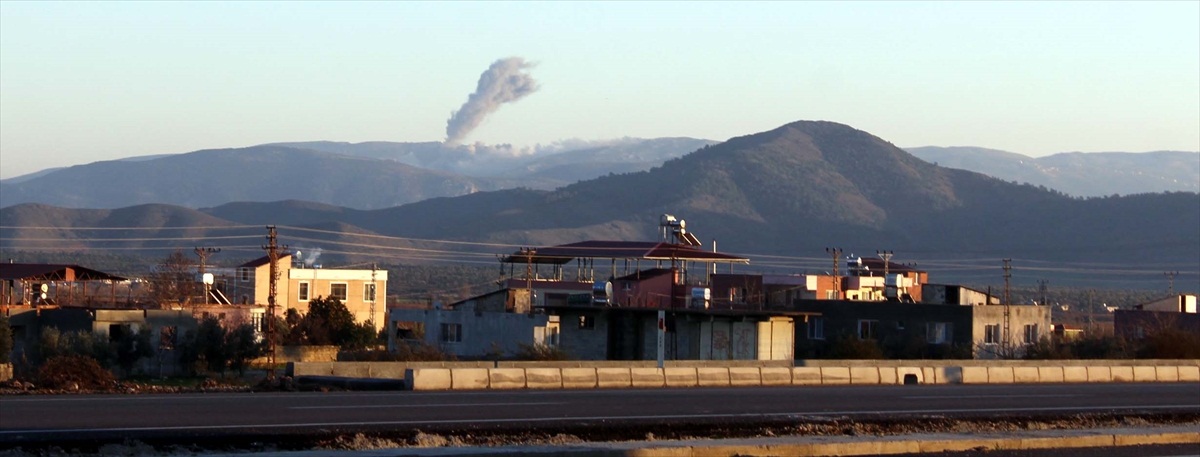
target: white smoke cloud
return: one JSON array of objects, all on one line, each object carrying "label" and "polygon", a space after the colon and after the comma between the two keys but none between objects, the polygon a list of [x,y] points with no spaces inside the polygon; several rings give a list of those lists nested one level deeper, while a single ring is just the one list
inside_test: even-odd
[{"label": "white smoke cloud", "polygon": [[518,56],[498,60],[481,74],[476,91],[469,96],[467,102],[458,110],[453,113],[448,121],[446,130],[447,138],[445,144],[449,146],[457,145],[490,114],[498,109],[502,104],[514,102],[538,90],[538,84],[525,70],[535,66]]}]

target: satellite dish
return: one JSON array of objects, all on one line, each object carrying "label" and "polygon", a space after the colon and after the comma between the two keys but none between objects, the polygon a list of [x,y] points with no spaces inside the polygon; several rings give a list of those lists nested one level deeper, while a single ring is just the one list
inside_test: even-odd
[{"label": "satellite dish", "polygon": [[295,252],[295,257],[298,259],[302,258],[302,252],[298,250],[296,251]]}]

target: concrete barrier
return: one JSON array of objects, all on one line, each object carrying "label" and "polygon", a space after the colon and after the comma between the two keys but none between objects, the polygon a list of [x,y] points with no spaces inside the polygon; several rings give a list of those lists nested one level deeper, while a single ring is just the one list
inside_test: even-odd
[{"label": "concrete barrier", "polygon": [[451,369],[411,369],[406,371],[405,382],[408,388],[416,391],[433,390],[447,390],[451,389]]},{"label": "concrete barrier", "polygon": [[850,367],[850,384],[861,385],[878,385],[880,381],[879,369],[875,367]]},{"label": "concrete barrier", "polygon": [[898,374],[899,367],[878,367],[879,384],[886,385],[891,385],[902,384],[903,377]]},{"label": "concrete barrier", "polygon": [[965,384],[987,384],[989,379],[988,367],[979,367],[973,366],[971,367],[961,367],[961,378],[960,383]]},{"label": "concrete barrier", "polygon": [[697,368],[693,367],[665,367],[664,372],[665,382],[668,387],[693,387],[698,386]]},{"label": "concrete barrier", "polygon": [[635,367],[630,369],[630,378],[632,387],[645,388],[665,387],[665,379],[663,369],[655,368]]},{"label": "concrete barrier", "polygon": [[1014,383],[1037,383],[1041,382],[1039,368],[1037,367],[1013,367],[1012,370]]},{"label": "concrete barrier", "polygon": [[632,386],[631,376],[629,368],[596,368],[597,384],[599,388],[627,388]]},{"label": "concrete barrier", "polygon": [[774,386],[791,385],[792,381],[792,375],[791,368],[783,367],[760,367],[761,385],[766,386]]},{"label": "concrete barrier", "polygon": [[1156,375],[1155,381],[1160,382],[1177,382],[1179,379],[1179,367],[1160,366],[1154,367]]},{"label": "concrete barrier", "polygon": [[821,379],[823,385],[839,385],[850,384],[851,379],[850,367],[821,367]]},{"label": "concrete barrier", "polygon": [[987,367],[988,379],[987,383],[996,384],[1010,384],[1014,382],[1014,367]]},{"label": "concrete barrier", "polygon": [[525,369],[519,368],[497,368],[488,370],[489,386],[490,389],[522,389],[526,387]]},{"label": "concrete barrier", "polygon": [[1133,380],[1136,382],[1150,382],[1155,381],[1157,376],[1156,367],[1150,366],[1134,366],[1133,369]]},{"label": "concrete barrier", "polygon": [[896,377],[895,384],[909,384],[906,380],[909,375],[914,376],[916,384],[926,384],[924,369],[920,367],[899,367],[895,369]]},{"label": "concrete barrier", "polygon": [[[1087,382],[1113,382],[1113,375],[1111,367],[1103,366],[1087,366]],[[1132,372],[1130,369],[1129,375],[1130,379],[1132,376]]]},{"label": "concrete barrier", "polygon": [[526,388],[533,389],[560,389],[563,387],[562,368],[525,368],[525,372]]},{"label": "concrete barrier", "polygon": [[[1064,367],[1037,367],[1038,377],[1038,382],[1045,383],[1062,383],[1065,379],[1064,373],[1065,371]],[[1085,372],[1085,378],[1086,376],[1086,370]]]},{"label": "concrete barrier", "polygon": [[597,376],[597,368],[581,368],[561,368],[562,383],[564,388],[594,388],[598,387]]},{"label": "concrete barrier", "polygon": [[450,387],[455,390],[470,390],[487,389],[490,385],[489,381],[490,377],[488,368],[457,368],[455,369],[448,369],[451,373],[452,382]]},{"label": "concrete barrier", "polygon": [[758,367],[729,367],[729,381],[731,386],[762,386],[762,381],[761,372]]},{"label": "concrete barrier", "polygon": [[820,385],[822,382],[821,371],[821,367],[795,367],[791,369],[792,385]]},{"label": "concrete barrier", "polygon": [[0,382],[11,380],[13,377],[13,365],[10,363],[0,364]]},{"label": "concrete barrier", "polygon": [[1178,372],[1178,381],[1183,382],[1200,382],[1200,366],[1181,366],[1177,368]]},{"label": "concrete barrier", "polygon": [[698,385],[707,387],[714,386],[730,386],[730,381],[729,368],[723,367],[697,367]]},{"label": "concrete barrier", "polygon": [[1068,366],[1062,367],[1063,375],[1063,382],[1076,383],[1089,382],[1089,377],[1088,368],[1080,366]]},{"label": "concrete barrier", "polygon": [[1103,382],[1132,382],[1135,380],[1133,367],[1129,366],[1115,366],[1109,368],[1110,378]]}]

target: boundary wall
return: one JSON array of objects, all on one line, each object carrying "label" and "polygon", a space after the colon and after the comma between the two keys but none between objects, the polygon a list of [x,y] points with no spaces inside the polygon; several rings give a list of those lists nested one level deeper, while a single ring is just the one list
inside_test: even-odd
[{"label": "boundary wall", "polygon": [[1076,360],[1042,361],[920,360],[799,360],[789,361],[668,361],[660,370],[654,361],[492,362],[352,362],[288,363],[288,376],[323,376],[388,379],[404,379],[406,388],[414,390],[547,389],[674,387],[942,384],[1080,383],[1093,382],[1200,382],[1200,360]]}]

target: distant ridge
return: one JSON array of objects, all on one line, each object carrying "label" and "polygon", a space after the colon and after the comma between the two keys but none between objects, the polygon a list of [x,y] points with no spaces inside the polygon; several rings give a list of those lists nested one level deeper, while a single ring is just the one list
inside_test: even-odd
[{"label": "distant ridge", "polygon": [[1200,192],[1200,152],[1162,151],[1139,153],[1116,152],[1064,153],[1035,158],[1011,152],[972,147],[929,147],[907,148],[912,154],[924,160],[944,166],[983,173],[1003,180],[1042,186],[1076,196],[1100,196],[1166,192]]},{"label": "distant ridge", "polygon": [[[1083,199],[1028,185],[1020,185],[968,171],[946,168],[926,162],[867,132],[831,122],[803,121],[709,146],[646,171],[601,177],[550,191],[513,189],[431,199],[392,208],[356,210],[296,201],[219,205],[199,212],[228,224],[260,226],[268,222],[309,227],[342,227],[346,234],[323,234],[321,239],[347,255],[378,255],[380,250],[358,245],[379,242],[365,235],[491,243],[503,246],[542,246],[589,239],[654,240],[659,216],[667,212],[688,220],[688,227],[706,246],[716,240],[724,252],[821,258],[826,247],[840,247],[847,253],[889,249],[901,259],[1018,259],[1019,268],[1028,268],[1032,262],[1095,262],[1126,273],[1113,277],[1069,278],[1073,281],[1096,284],[1147,270],[1160,279],[1162,270],[1200,271],[1200,194],[1183,192]],[[5,227],[50,223],[30,215],[46,208],[25,205],[0,209]],[[55,210],[60,224],[82,224],[96,217],[92,210]],[[163,210],[143,207],[129,209],[128,223],[137,225],[139,216],[161,225]],[[1018,280],[1073,273],[1019,269]],[[0,248],[23,242],[7,231],[0,235]],[[404,251],[384,251],[404,260]],[[996,270],[985,274],[1000,277],[998,260]],[[193,212],[177,209],[179,217]],[[808,266],[784,271],[803,272]]]}]

